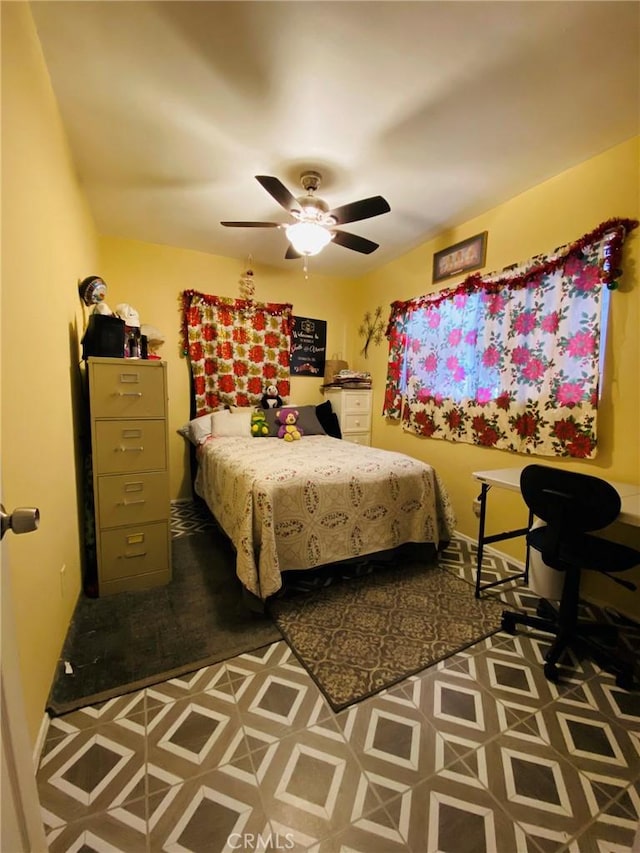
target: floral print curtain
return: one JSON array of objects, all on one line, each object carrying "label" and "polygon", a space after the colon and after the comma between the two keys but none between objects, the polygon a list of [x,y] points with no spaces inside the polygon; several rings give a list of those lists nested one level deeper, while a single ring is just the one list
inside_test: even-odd
[{"label": "floral print curtain", "polygon": [[258,405],[267,385],[275,384],[281,397],[288,397],[290,389],[289,361],[292,317],[292,306],[288,304],[264,303],[214,296],[191,290],[182,293],[183,323],[183,351],[190,359],[195,407],[193,413],[197,417],[224,405],[249,406]]},{"label": "floral print curtain", "polygon": [[384,414],[393,418],[402,417],[405,429],[419,435],[537,455],[588,458],[596,456],[601,324],[606,312],[608,288],[614,288],[624,237],[638,222],[627,220],[611,220],[574,243],[557,250],[550,257],[538,256],[524,265],[487,276],[472,275],[457,287],[402,303],[394,303],[387,332],[390,344]]}]

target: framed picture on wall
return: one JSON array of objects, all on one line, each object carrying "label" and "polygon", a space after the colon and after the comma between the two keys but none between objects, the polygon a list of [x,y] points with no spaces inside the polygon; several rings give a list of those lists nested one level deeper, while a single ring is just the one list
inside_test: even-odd
[{"label": "framed picture on wall", "polygon": [[489,233],[485,231],[433,254],[433,283],[445,280],[461,273],[481,268],[485,265],[487,237]]},{"label": "framed picture on wall", "polygon": [[323,320],[294,316],[291,338],[290,371],[292,376],[309,376],[322,377],[324,373],[326,356],[326,345],[327,323]]}]

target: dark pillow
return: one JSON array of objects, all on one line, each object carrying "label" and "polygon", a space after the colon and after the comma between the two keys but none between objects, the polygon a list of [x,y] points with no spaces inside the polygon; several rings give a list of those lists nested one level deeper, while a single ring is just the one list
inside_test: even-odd
[{"label": "dark pillow", "polygon": [[[291,408],[298,411],[298,415],[297,424],[303,435],[324,435],[326,432],[316,415],[315,406],[288,407],[281,408]],[[277,419],[277,413],[282,409],[272,409],[266,410],[266,416],[271,436],[276,436],[281,425]]]},{"label": "dark pillow", "polygon": [[335,412],[331,412],[330,417],[330,422],[327,429],[326,428],[327,435],[338,439],[342,439],[340,424],[338,417]]},{"label": "dark pillow", "polygon": [[317,417],[326,434],[332,437],[340,439],[342,438],[339,421],[337,415],[333,411],[331,401],[327,399],[324,403],[317,405],[315,409]]}]

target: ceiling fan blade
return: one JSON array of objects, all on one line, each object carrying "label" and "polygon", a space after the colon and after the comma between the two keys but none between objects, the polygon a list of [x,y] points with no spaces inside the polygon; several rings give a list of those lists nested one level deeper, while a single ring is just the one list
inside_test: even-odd
[{"label": "ceiling fan blade", "polygon": [[329,215],[335,219],[337,225],[344,224],[377,216],[386,213],[390,211],[390,206],[386,200],[381,196],[375,196],[344,205],[330,211]]},{"label": "ceiling fan blade", "polygon": [[263,187],[284,209],[291,213],[294,211],[300,212],[300,206],[297,200],[282,183],[277,177],[257,175],[256,178]]},{"label": "ceiling fan blade", "polygon": [[280,223],[270,222],[241,221],[222,221],[220,224],[227,227],[240,227],[263,228],[275,228],[280,227]]},{"label": "ceiling fan blade", "polygon": [[357,235],[341,231],[331,231],[333,238],[333,242],[346,248],[365,254],[370,254],[378,248],[379,244]]},{"label": "ceiling fan blade", "polygon": [[297,259],[302,257],[294,248],[290,243],[285,254],[285,259]]}]

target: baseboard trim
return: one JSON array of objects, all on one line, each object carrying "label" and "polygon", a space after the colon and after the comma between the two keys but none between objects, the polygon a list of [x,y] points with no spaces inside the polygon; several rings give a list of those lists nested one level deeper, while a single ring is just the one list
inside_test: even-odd
[{"label": "baseboard trim", "polygon": [[46,714],[45,714],[42,721],[34,747],[33,754],[34,769],[36,773],[38,771],[50,723],[50,717]]}]

